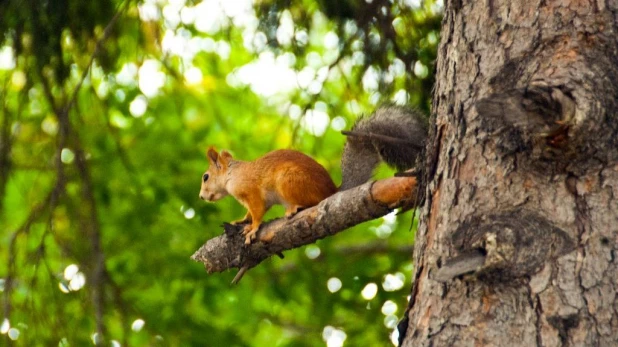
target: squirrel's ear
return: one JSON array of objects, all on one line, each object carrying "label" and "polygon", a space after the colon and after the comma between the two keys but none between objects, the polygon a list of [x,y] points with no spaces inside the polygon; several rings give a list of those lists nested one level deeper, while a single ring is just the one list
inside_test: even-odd
[{"label": "squirrel's ear", "polygon": [[220,154],[220,162],[221,160],[223,164],[226,165],[230,162],[229,161],[233,160],[233,158],[231,154],[227,151],[223,150]]},{"label": "squirrel's ear", "polygon": [[220,167],[219,162],[218,164],[219,156],[219,155],[214,148],[215,147],[210,147],[207,152],[207,157],[210,163],[210,164],[215,165],[218,167]]}]

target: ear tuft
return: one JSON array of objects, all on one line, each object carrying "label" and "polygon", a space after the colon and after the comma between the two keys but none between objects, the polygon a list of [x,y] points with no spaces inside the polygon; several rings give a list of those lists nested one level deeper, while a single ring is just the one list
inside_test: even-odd
[{"label": "ear tuft", "polygon": [[233,158],[231,154],[228,151],[224,150],[220,152],[220,160],[226,164],[230,163],[228,162],[234,159]]},{"label": "ear tuft", "polygon": [[210,163],[218,166],[217,161],[218,163],[219,155],[213,146],[210,146],[207,152],[207,157]]}]

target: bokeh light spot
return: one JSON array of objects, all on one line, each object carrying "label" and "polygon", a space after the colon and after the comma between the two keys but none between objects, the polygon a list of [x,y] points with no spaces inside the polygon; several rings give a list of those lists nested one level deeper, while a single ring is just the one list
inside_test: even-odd
[{"label": "bokeh light spot", "polygon": [[315,259],[319,257],[321,253],[321,249],[316,245],[307,245],[309,246],[305,247],[305,255],[310,259]]},{"label": "bokeh light spot", "polygon": [[331,326],[326,326],[323,330],[322,336],[328,347],[342,347],[347,337],[346,333],[342,330],[335,328]]},{"label": "bokeh light spot", "polygon": [[391,300],[386,300],[382,306],[381,310],[382,314],[386,315],[390,315],[394,314],[397,310],[397,304]]},{"label": "bokeh light spot", "polygon": [[384,279],[382,286],[383,287],[385,291],[390,292],[395,291],[400,289],[404,286],[405,276],[400,272],[399,272],[395,274],[387,274]]},{"label": "bokeh light spot", "polygon": [[141,331],[141,330],[145,324],[145,321],[141,319],[137,319],[132,323],[131,328],[133,331],[137,332]]},{"label": "bokeh light spot", "polygon": [[368,283],[363,289],[361,292],[362,297],[366,300],[370,300],[374,298],[377,294],[378,288],[377,284],[373,283]]},{"label": "bokeh light spot", "polygon": [[71,164],[74,160],[75,156],[74,152],[67,148],[63,148],[61,152],[61,161],[65,164]]},{"label": "bokeh light spot", "polygon": [[332,293],[334,293],[340,290],[342,286],[342,283],[340,279],[335,277],[331,277],[327,282],[327,286],[328,290]]}]

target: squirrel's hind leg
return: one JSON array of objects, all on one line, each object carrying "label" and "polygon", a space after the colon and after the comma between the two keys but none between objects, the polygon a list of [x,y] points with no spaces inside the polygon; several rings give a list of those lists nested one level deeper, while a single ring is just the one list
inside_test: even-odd
[{"label": "squirrel's hind leg", "polygon": [[292,217],[293,216],[302,210],[305,207],[298,205],[288,205],[290,206],[286,206],[285,217],[288,218]]}]

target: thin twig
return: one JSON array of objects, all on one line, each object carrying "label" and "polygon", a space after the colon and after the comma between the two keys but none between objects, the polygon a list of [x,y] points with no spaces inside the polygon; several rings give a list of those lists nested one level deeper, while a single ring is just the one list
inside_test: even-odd
[{"label": "thin twig", "polygon": [[86,68],[82,73],[81,77],[72,94],[71,97],[65,106],[63,112],[68,115],[68,113],[74,104],[80,89],[90,70],[94,61],[98,54],[103,44],[107,39],[111,33],[114,26],[116,22],[127,8],[130,3],[130,0],[125,0],[124,4],[119,6],[119,9],[104,29],[102,37],[98,40]]},{"label": "thin twig", "polygon": [[233,285],[237,284],[242,278],[248,269],[248,266],[242,266],[236,275],[233,279],[231,283]]},{"label": "thin twig", "polygon": [[4,194],[6,187],[12,162],[9,155],[11,150],[12,142],[12,138],[10,130],[11,120],[9,111],[5,101],[8,81],[7,77],[4,86],[3,91],[0,95],[2,95],[2,99],[0,100],[1,108],[3,116],[2,121],[2,127],[0,130],[0,215],[3,209]]},{"label": "thin twig", "polygon": [[120,318],[123,329],[123,346],[129,346],[128,339],[129,335],[128,331],[129,327],[128,320],[128,313],[127,308],[131,306],[124,300],[122,288],[116,282],[112,277],[106,267],[104,275],[106,283],[111,287],[115,303],[120,313]]},{"label": "thin twig", "polygon": [[[133,184],[136,188],[140,188],[140,182],[133,177],[136,175],[133,175],[136,171],[135,167],[129,158],[124,148],[121,143],[120,139],[109,120],[103,113],[99,112],[102,116],[107,126],[109,132],[116,146],[116,153],[120,159],[120,161],[130,175],[129,176],[132,180],[131,184]],[[97,100],[103,105],[105,110],[109,109],[109,108],[106,102],[97,97]],[[97,95],[93,85],[91,83],[91,88],[93,95]],[[82,114],[79,111],[78,114]]]},{"label": "thin twig", "polygon": [[[327,76],[333,68],[339,65],[342,59],[348,55],[344,54],[348,51],[352,43],[357,37],[361,31],[357,31],[353,34],[345,41],[337,58],[327,66]],[[301,124],[304,117],[310,106],[312,106],[319,99],[320,93],[313,95],[310,100],[306,103],[301,112],[301,114],[296,123],[293,129],[292,134],[292,145],[296,142],[297,135]]]},{"label": "thin twig", "polygon": [[29,215],[22,225],[12,234],[9,244],[8,255],[8,271],[4,285],[4,317],[8,319],[11,311],[11,295],[13,287],[13,282],[16,275],[16,268],[15,264],[17,239],[20,234],[26,234],[29,232],[32,225],[40,216],[46,208],[51,200],[55,190],[55,189],[50,192],[46,198],[32,209]]},{"label": "thin twig", "polygon": [[91,273],[90,279],[92,284],[93,297],[93,301],[95,312],[96,328],[97,332],[101,338],[101,342],[105,341],[106,331],[103,321],[104,304],[105,274],[106,270],[105,263],[105,257],[102,249],[101,240],[100,229],[92,180],[89,171],[84,152],[76,134],[75,137],[75,163],[82,181],[82,197],[86,202],[85,209],[89,215],[86,230],[86,234],[90,239],[93,253],[91,257],[92,262],[90,267]]}]

